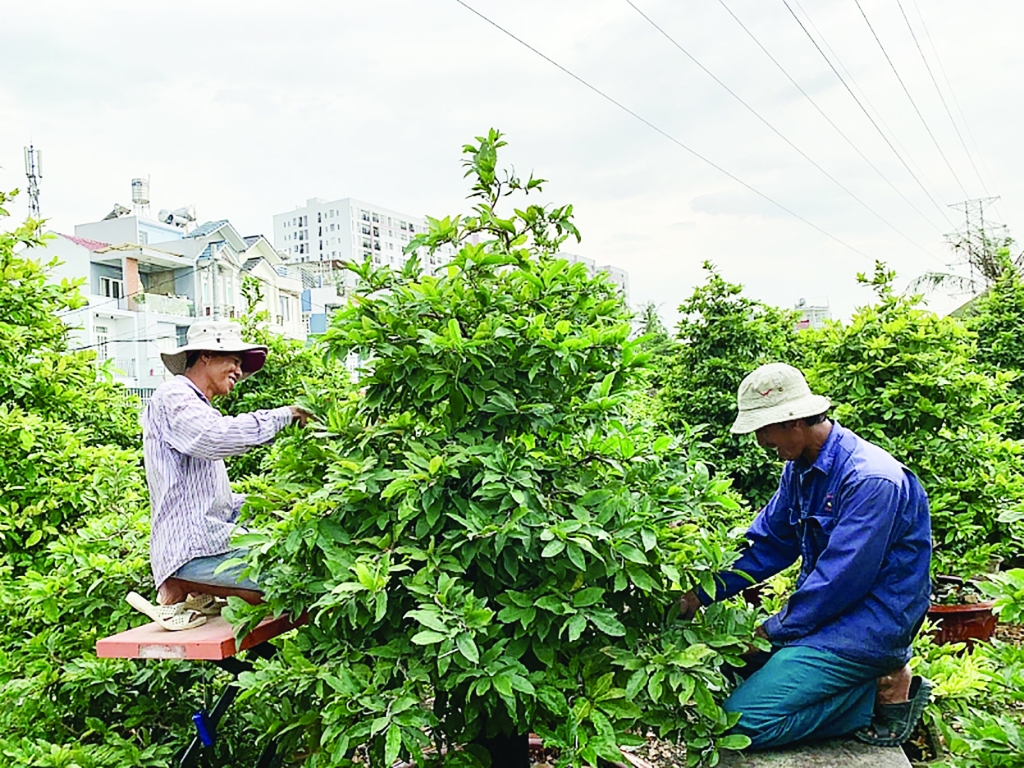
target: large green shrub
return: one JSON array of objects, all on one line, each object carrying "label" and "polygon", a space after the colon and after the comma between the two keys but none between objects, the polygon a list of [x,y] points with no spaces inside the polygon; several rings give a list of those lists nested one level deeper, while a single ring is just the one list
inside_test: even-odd
[{"label": "large green shrub", "polygon": [[399,273],[363,265],[353,302],[337,312],[323,341],[340,360],[354,351],[370,361],[361,381],[366,395],[313,407],[324,427],[278,446],[275,476],[261,499],[250,498],[253,531],[238,540],[250,546],[254,572],[267,593],[264,607],[237,609],[236,620],[249,624],[265,612],[309,610],[311,623],[286,644],[283,659],[266,662],[243,680],[247,696],[265,703],[264,728],[309,753],[309,766],[348,766],[360,746],[374,765],[387,766],[400,757],[426,763],[475,764],[476,749],[423,752],[432,743],[442,749],[498,733],[538,732],[568,766],[619,758],[618,747],[649,727],[687,742],[690,760],[715,759],[715,744],[741,745],[745,738],[720,736],[734,720],[717,706],[728,688],[720,667],[744,648],[752,618],[725,604],[708,609],[703,623],[683,625],[673,619],[678,585],[699,582],[713,588],[711,573],[729,564],[735,555],[723,519],[737,509],[726,481],[710,479],[706,468],[678,442],[630,429],[621,418],[644,359],[630,335],[629,315],[614,287],[551,255],[567,234],[575,234],[570,207],[499,210],[508,193],[539,191],[540,181],[499,175],[495,163],[501,135],[494,131],[465,148],[476,206],[470,216],[429,220],[429,231],[410,242],[409,251],[452,243],[459,253],[438,277],[423,274],[414,259]]},{"label": "large green shrub", "polygon": [[[1003,266],[998,278],[990,285],[986,292],[973,303],[965,319],[968,325],[978,336],[977,358],[982,363],[1015,376],[1011,391],[1017,401],[1024,401],[1024,280],[1019,267],[1012,262],[1007,249],[999,253]],[[1024,430],[1019,419],[1012,421],[1009,427],[1010,434],[1018,439],[1024,438]]]},{"label": "large green shrub", "polygon": [[741,285],[727,282],[709,262],[704,263],[707,278],[678,309],[683,316],[677,327],[677,343],[669,356],[661,378],[664,383],[661,390],[662,414],[669,429],[680,431],[685,427],[706,425],[705,439],[711,448],[706,458],[717,471],[731,478],[736,489],[754,505],[767,503],[777,487],[782,466],[775,458],[759,448],[752,436],[739,437],[728,432],[736,414],[736,394],[743,378],[761,364],[772,362],[797,362],[796,315],[743,296]]},{"label": "large green shrub", "polygon": [[[295,404],[304,398],[309,390],[333,392],[336,397],[343,397],[351,388],[351,375],[344,361],[326,357],[321,346],[286,338],[270,332],[268,328],[269,316],[267,312],[257,310],[262,294],[262,284],[254,278],[248,277],[243,280],[242,291],[247,303],[247,310],[241,319],[243,337],[247,342],[265,345],[269,350],[265,365],[258,373],[239,383],[232,392],[212,403],[222,412],[232,416],[253,411]],[[229,458],[227,462],[230,477],[236,481],[246,478],[255,480],[275,443],[271,443],[250,450],[242,455]]]},{"label": "large green shrub", "polygon": [[860,274],[858,280],[873,287],[878,297],[876,304],[859,308],[848,325],[836,323],[808,337],[808,354],[814,362],[807,373],[813,389],[831,397],[837,406],[834,412],[840,422],[890,452],[917,474],[929,496],[938,567],[945,572],[976,574],[992,554],[1010,554],[1017,549],[1008,523],[1001,523],[1019,513],[1024,503],[1021,444],[1005,437],[1005,425],[1017,412],[1007,397],[1008,376],[990,374],[976,363],[976,338],[956,317],[941,317],[918,307],[919,297],[899,295],[891,288],[894,274],[879,264],[872,279]]}]

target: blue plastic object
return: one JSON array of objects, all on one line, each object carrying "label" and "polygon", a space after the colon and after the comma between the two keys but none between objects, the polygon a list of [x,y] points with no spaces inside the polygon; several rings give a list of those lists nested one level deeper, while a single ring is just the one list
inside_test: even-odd
[{"label": "blue plastic object", "polygon": [[212,746],[214,739],[213,733],[207,722],[207,715],[205,711],[201,710],[195,713],[192,717],[193,722],[197,730],[199,738],[205,748]]}]

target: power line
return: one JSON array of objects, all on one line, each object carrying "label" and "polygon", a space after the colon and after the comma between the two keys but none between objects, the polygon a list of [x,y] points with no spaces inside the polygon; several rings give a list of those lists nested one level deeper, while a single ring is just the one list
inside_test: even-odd
[{"label": "power line", "polygon": [[951,122],[961,144],[984,191],[986,196],[989,196],[989,192],[974,160],[956,123],[929,64],[924,54],[913,28],[900,0],[896,0],[898,6],[930,78],[938,94],[945,111]]},{"label": "power line", "polygon": [[683,143],[670,134],[585,80],[487,17],[462,0],[454,0],[483,20],[563,72],[588,89],[633,117],[690,154],[768,202],[844,247],[871,261],[871,257],[823,229],[762,192]]},{"label": "power line", "polygon": [[883,181],[916,212],[937,231],[941,233],[941,229],[930,219],[884,175],[880,169],[872,162],[823,110],[817,103],[800,85],[726,4],[724,0],[718,0],[723,7],[791,83],[812,105],[818,112],[860,157],[870,166]]},{"label": "power line", "polygon": [[803,151],[698,60],[631,0],[625,0],[629,5],[681,52],[725,90],[745,108],[803,158],[868,211],[907,241],[930,257],[940,260],[887,220]]},{"label": "power line", "polygon": [[[976,153],[979,157],[986,174],[992,179],[992,174],[985,161],[984,155],[980,150],[977,142],[974,137],[955,92],[949,79],[923,16],[915,0],[913,0],[915,8],[936,61],[955,105]],[[996,207],[1000,208],[997,202]]]},{"label": "power line", "polygon": [[805,19],[839,68],[845,75],[854,90],[858,92],[861,99],[872,113],[874,117],[888,133],[890,138],[904,155],[909,165],[913,167],[916,173],[930,183],[920,167],[916,163],[907,148],[900,142],[898,134],[888,125],[879,109],[874,106],[865,90],[860,87],[853,75],[845,66],[837,53],[829,44],[823,33],[818,29],[813,20],[800,3],[800,0],[793,0],[794,5],[803,14]]},{"label": "power line", "polygon": [[783,3],[819,53],[826,62],[882,138],[928,198],[952,226],[953,222],[943,208],[935,199],[899,153],[857,96],[853,92],[849,85],[839,72],[786,0],[782,0]]},{"label": "power line", "polygon": [[916,113],[950,172],[953,176],[966,198],[970,196],[946,156],[909,91],[866,14],[859,0],[854,0],[856,5],[878,45]]}]

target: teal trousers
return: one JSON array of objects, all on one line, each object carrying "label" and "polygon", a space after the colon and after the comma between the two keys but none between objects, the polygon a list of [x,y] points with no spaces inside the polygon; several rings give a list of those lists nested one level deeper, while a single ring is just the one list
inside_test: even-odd
[{"label": "teal trousers", "polygon": [[753,748],[767,748],[804,741],[831,738],[847,734],[870,724],[873,712],[877,678],[891,671],[845,659],[827,651],[801,646],[786,646],[775,651],[764,666],[744,681],[722,705],[727,712],[741,712],[741,718],[731,732],[750,736]]}]

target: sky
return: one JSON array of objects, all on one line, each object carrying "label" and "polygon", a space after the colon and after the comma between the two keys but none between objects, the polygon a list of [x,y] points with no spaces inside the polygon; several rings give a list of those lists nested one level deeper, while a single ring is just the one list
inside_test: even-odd
[{"label": "sky", "polygon": [[[564,249],[629,271],[633,306],[653,301],[670,326],[711,260],[727,280],[744,284],[748,295],[781,306],[826,302],[840,319],[872,297],[854,278],[880,258],[897,271],[899,288],[929,270],[945,270],[952,257],[942,236],[960,226],[963,216],[947,206],[970,198],[1000,196],[991,218],[1018,234],[1024,195],[1024,143],[1019,139],[1024,94],[1024,3],[1005,0],[805,0],[417,0],[269,3],[261,0],[163,3],[37,0],[0,6],[0,189],[25,188],[22,149],[30,141],[44,152],[41,209],[53,231],[71,233],[75,224],[101,219],[117,203],[130,204],[130,179],[149,175],[154,210],[194,204],[200,221],[229,218],[243,234],[272,234],[272,217],[312,199],[354,197],[411,214],[442,216],[468,211],[461,146],[494,126],[507,135],[500,163],[548,180],[537,202],[573,205],[582,240]],[[896,149],[887,144],[788,9],[793,9]],[[466,8],[466,4],[574,74],[577,80]],[[900,10],[902,6],[953,117],[948,115]],[[944,312],[964,300],[936,294],[928,302]],[[686,55],[684,49],[755,111],[757,117]],[[801,95],[739,21],[804,90]],[[24,194],[9,210],[16,219],[28,213]],[[883,44],[892,66],[870,32],[864,14]]]}]

